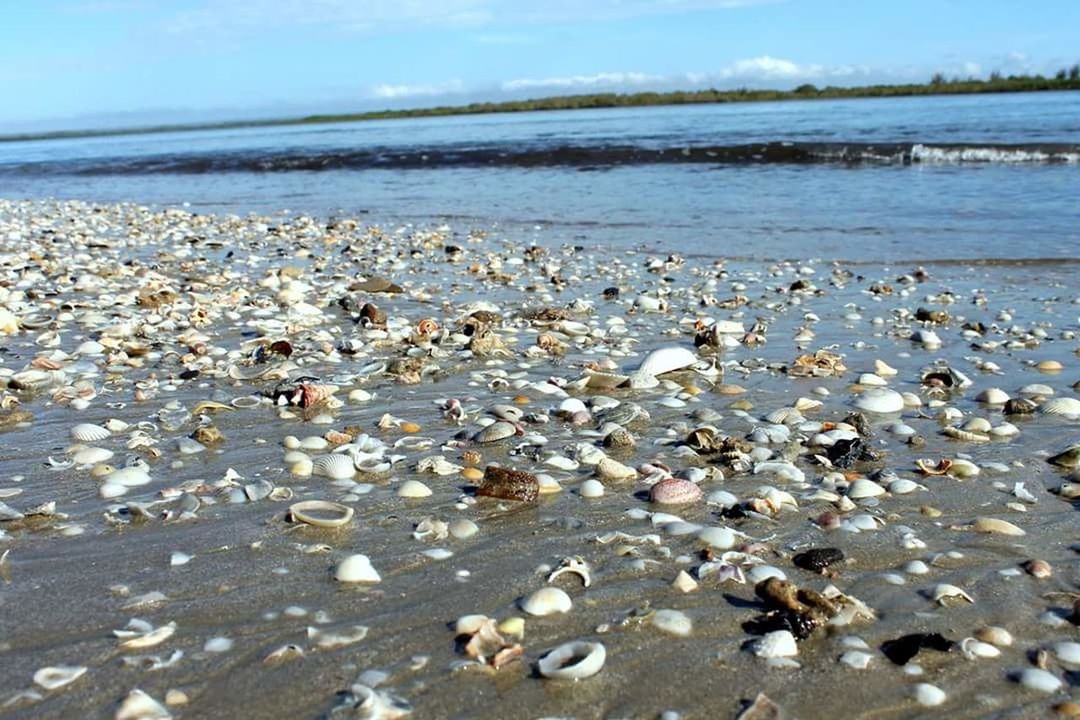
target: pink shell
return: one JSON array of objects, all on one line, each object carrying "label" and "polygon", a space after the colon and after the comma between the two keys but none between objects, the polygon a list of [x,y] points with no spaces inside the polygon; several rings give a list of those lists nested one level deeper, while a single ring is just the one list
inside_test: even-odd
[{"label": "pink shell", "polygon": [[685,504],[699,500],[702,496],[702,490],[694,483],[687,480],[675,478],[668,478],[655,483],[650,489],[650,501],[659,504]]}]

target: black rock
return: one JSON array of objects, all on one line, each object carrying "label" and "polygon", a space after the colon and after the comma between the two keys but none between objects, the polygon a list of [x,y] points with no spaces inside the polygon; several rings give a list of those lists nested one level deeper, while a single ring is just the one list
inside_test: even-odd
[{"label": "black rock", "polygon": [[881,650],[894,664],[903,665],[912,659],[920,650],[925,648],[943,652],[949,652],[956,646],[955,642],[946,638],[938,633],[915,633],[884,642],[881,646]]},{"label": "black rock", "polygon": [[756,617],[743,623],[743,630],[751,634],[760,635],[779,630],[788,630],[798,640],[803,640],[809,637],[818,626],[818,621],[809,614],[796,612],[788,609],[772,611]]}]

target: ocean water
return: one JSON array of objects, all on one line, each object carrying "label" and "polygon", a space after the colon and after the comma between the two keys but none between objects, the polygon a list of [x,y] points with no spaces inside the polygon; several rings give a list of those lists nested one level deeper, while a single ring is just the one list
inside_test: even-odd
[{"label": "ocean water", "polygon": [[1074,201],[1080,168],[1080,93],[1025,94],[767,103],[508,114],[124,136],[0,144],[0,198],[69,198],[188,206],[196,212],[295,212],[319,216],[360,215],[376,223],[460,224],[503,231],[509,238],[642,248],[709,256],[768,258],[814,257],[843,260],[1065,258],[1080,256],[1080,209]]}]

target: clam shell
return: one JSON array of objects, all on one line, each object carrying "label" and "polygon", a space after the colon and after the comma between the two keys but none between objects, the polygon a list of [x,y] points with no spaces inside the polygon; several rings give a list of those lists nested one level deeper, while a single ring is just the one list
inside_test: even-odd
[{"label": "clam shell", "polygon": [[847,496],[853,499],[861,499],[880,496],[887,490],[877,483],[865,478],[859,478],[852,482],[848,487],[847,492]]},{"label": "clam shell", "polygon": [[317,527],[339,527],[345,525],[352,519],[354,512],[353,508],[337,503],[321,500],[309,500],[293,504],[289,509],[289,514],[293,520]]},{"label": "clam shell", "polygon": [[1013,536],[1023,536],[1027,534],[1023,529],[1007,521],[996,518],[984,517],[978,517],[972,525],[972,529],[977,532],[984,533],[1002,534]]},{"label": "clam shell", "polygon": [[976,395],[976,401],[986,404],[995,405],[1003,405],[1010,400],[1010,396],[1004,391],[999,388],[987,388]]},{"label": "clam shell", "polygon": [[71,435],[76,441],[86,443],[102,441],[110,437],[112,433],[107,429],[98,425],[87,423],[82,423],[74,426],[71,430]]},{"label": "clam shell", "polygon": [[637,471],[630,467],[611,458],[605,457],[596,465],[596,472],[602,479],[613,481],[632,479],[637,476]]},{"label": "clam shell", "polygon": [[532,616],[544,616],[569,612],[572,606],[572,600],[564,591],[556,587],[544,587],[532,593],[520,602],[521,609]]},{"label": "clam shell", "polygon": [[881,414],[888,414],[901,412],[904,407],[904,400],[902,395],[894,390],[887,388],[879,387],[867,390],[860,394],[854,402],[855,407],[863,411]]},{"label": "clam shell", "polygon": [[1048,462],[1055,465],[1066,468],[1075,468],[1080,467],[1080,444],[1076,444],[1068,448],[1062,452],[1048,458]]},{"label": "clam shell", "polygon": [[694,353],[685,347],[675,346],[670,346],[657,349],[648,354],[630,377],[631,387],[652,387],[656,385],[656,376],[688,367],[697,362],[698,358]]},{"label": "clam shell", "polygon": [[505,421],[496,421],[474,434],[473,441],[479,443],[490,443],[499,441],[514,436],[517,432],[517,427],[512,423]]},{"label": "clam shell", "polygon": [[343,453],[333,453],[312,458],[312,474],[335,480],[350,479],[355,475],[357,469],[352,458],[348,455]]},{"label": "clam shell", "polygon": [[107,475],[104,479],[105,483],[127,487],[133,487],[148,484],[151,480],[150,476],[146,470],[137,466],[131,466],[118,469]]},{"label": "clam shell", "polygon": [[538,670],[542,676],[554,679],[585,679],[598,673],[602,668],[606,659],[606,649],[601,643],[575,641],[558,646],[547,653],[538,661]]},{"label": "clam shell", "polygon": [[369,558],[362,554],[354,554],[347,557],[339,563],[335,570],[334,576],[335,580],[345,583],[363,583],[372,584],[381,582],[381,577],[372,565]]}]

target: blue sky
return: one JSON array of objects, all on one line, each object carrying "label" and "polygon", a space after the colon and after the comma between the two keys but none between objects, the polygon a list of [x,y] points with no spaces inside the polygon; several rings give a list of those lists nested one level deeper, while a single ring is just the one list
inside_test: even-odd
[{"label": "blue sky", "polygon": [[714,0],[8,0],[0,13],[0,130],[286,115],[428,105],[609,90],[623,91],[704,87],[791,87],[803,82],[844,85],[928,79],[932,73],[985,76],[992,70],[1047,73],[1080,61],[1080,0]]}]

